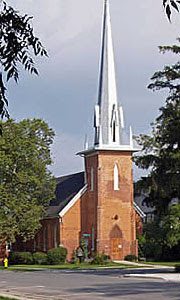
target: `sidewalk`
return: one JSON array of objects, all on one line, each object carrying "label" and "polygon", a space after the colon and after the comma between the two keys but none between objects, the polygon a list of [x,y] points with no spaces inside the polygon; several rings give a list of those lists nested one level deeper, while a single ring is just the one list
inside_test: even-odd
[{"label": "sidewalk", "polygon": [[156,265],[143,263],[139,263],[128,261],[126,261],[114,260],[115,263],[117,263],[129,265],[133,265],[143,267],[152,268],[165,269],[169,268],[167,269],[174,269],[174,267],[172,266]]},{"label": "sidewalk", "polygon": [[162,273],[150,274],[146,273],[148,274],[125,274],[124,277],[129,277],[144,278],[161,279],[165,280],[166,281],[180,282],[180,274],[176,273]]},{"label": "sidewalk", "polygon": [[[169,281],[180,282],[180,273],[175,273],[174,271],[174,267],[170,266],[155,265],[151,265],[143,263],[139,263],[126,261],[113,261],[117,263],[122,263],[128,265],[135,265],[143,268],[143,272],[142,273],[142,269],[136,269],[136,272],[133,272],[128,274],[124,274],[124,277],[130,277],[143,278],[162,279],[166,281]],[[151,272],[153,268],[155,270],[152,272]],[[157,269],[157,272],[154,272],[156,271]],[[163,271],[164,269],[164,273]]]}]

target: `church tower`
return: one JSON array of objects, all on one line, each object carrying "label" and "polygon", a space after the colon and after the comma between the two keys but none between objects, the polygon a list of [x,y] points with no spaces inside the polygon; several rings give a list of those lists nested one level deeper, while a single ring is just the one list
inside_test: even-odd
[{"label": "church tower", "polygon": [[98,97],[97,105],[95,106],[94,117],[94,126],[95,130],[94,143],[92,148],[87,149],[77,154],[84,156],[87,187],[87,198],[83,210],[86,216],[84,219],[82,228],[84,232],[90,234],[89,243],[90,250],[109,255],[113,259],[124,259],[125,255],[132,254],[137,255],[137,245],[135,229],[135,213],[133,205],[133,184],[132,161],[132,153],[136,150],[133,149],[132,134],[130,129],[130,143],[127,145],[123,144],[122,135],[122,131],[124,126],[122,106],[118,102],[115,67],[111,26],[109,4],[109,0],[104,0],[104,6],[102,30],[101,52],[99,78]]}]

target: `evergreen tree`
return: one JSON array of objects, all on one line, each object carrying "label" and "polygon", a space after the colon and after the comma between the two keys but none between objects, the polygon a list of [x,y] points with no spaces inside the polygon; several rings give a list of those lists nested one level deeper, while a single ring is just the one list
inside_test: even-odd
[{"label": "evergreen tree", "polygon": [[[135,138],[142,147],[143,154],[135,158],[136,165],[144,169],[149,169],[150,172],[148,176],[143,178],[139,182],[136,187],[140,189],[144,189],[148,195],[146,199],[147,203],[156,207],[157,215],[162,215],[168,213],[168,206],[172,199],[175,198],[180,199],[180,184],[179,186],[180,178],[180,61],[171,66],[165,66],[163,70],[155,73],[152,78],[152,82],[149,86],[150,89],[157,90],[168,89],[168,95],[164,106],[160,110],[160,115],[152,126],[152,136],[145,135],[141,135]],[[179,54],[180,52],[180,47],[176,45],[170,46],[160,47],[160,51],[164,53],[168,51]]]},{"label": "evergreen tree", "polygon": [[13,120],[9,120],[3,123],[2,122],[3,136],[0,136],[0,239],[3,240],[15,241],[17,236],[22,237],[24,241],[34,237],[35,233],[40,227],[40,221],[45,213],[45,208],[54,195],[54,181],[51,174],[47,169],[47,166],[51,164],[50,151],[50,146],[53,140],[54,134],[45,122],[40,119],[27,120],[29,119],[17,123]]}]

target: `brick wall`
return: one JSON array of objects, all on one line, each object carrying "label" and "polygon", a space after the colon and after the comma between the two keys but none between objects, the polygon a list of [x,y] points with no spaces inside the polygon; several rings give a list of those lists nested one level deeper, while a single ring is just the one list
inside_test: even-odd
[{"label": "brick wall", "polygon": [[[127,254],[137,254],[136,232],[135,213],[133,206],[133,186],[132,163],[132,152],[108,151],[100,151],[100,152],[85,158],[86,165],[88,188],[87,197],[88,195],[87,215],[88,213],[87,222],[87,230],[90,234],[92,224],[95,224],[96,230],[95,228],[96,247],[98,252],[104,252],[108,255],[112,255],[112,242],[110,236],[114,229],[118,227],[122,234],[122,245],[118,245],[122,248],[121,254],[123,259]],[[114,166],[118,165],[119,175],[119,190],[114,190]],[[94,170],[94,191],[91,191],[91,166]]]}]

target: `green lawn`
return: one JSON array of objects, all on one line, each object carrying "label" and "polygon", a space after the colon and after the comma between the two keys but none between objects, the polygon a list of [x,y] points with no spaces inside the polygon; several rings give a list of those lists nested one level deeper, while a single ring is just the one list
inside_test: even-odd
[{"label": "green lawn", "polygon": [[1,297],[0,295],[0,300],[18,300],[13,298]]},{"label": "green lawn", "polygon": [[[110,268],[118,268],[122,269],[131,268],[137,268],[137,266],[131,265],[122,264],[111,262],[110,262],[103,265],[98,265],[85,263],[79,264],[70,264],[68,263],[60,265],[13,265],[9,266],[8,270],[13,270],[35,271],[38,269],[46,269],[44,268],[51,269],[92,269],[105,268],[109,267]],[[3,269],[3,267],[0,268]]]},{"label": "green lawn", "polygon": [[166,266],[170,266],[174,267],[176,264],[180,264],[180,262],[143,262],[143,263],[151,265],[159,265]]}]

